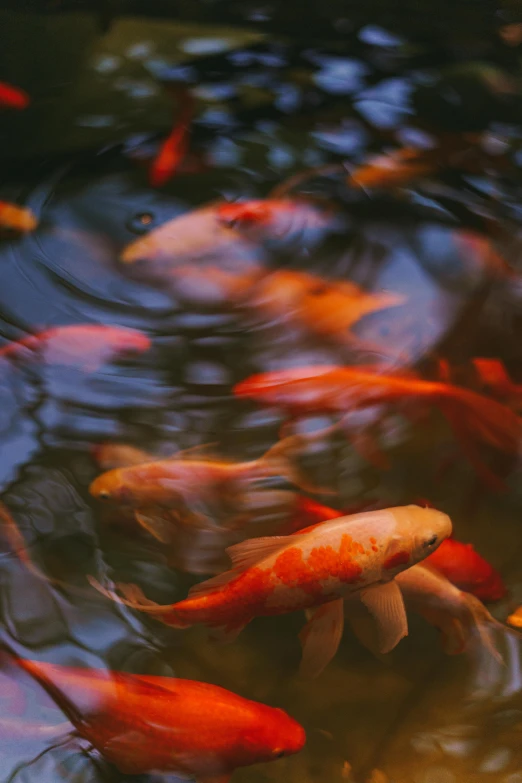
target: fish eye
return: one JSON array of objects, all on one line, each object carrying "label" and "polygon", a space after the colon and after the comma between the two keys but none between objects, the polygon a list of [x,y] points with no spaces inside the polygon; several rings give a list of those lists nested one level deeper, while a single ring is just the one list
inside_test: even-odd
[{"label": "fish eye", "polygon": [[427,548],[433,545],[437,542],[438,538],[436,534],[435,534],[430,538],[424,542],[424,547]]},{"label": "fish eye", "polygon": [[107,500],[110,498],[110,494],[107,490],[103,490],[99,492],[98,497],[101,500]]}]

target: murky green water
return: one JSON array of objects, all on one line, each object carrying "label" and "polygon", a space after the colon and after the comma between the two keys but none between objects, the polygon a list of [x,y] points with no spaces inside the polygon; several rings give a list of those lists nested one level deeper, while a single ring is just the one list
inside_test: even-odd
[{"label": "murky green water", "polygon": [[[349,172],[372,155],[402,146],[422,146],[446,133],[474,134],[469,144],[486,155],[468,169],[461,160],[397,191],[350,189],[339,175],[317,179],[303,187],[336,204],[347,220],[342,233],[321,235],[316,243],[298,227],[264,257],[266,264],[349,280],[373,290],[387,288],[408,298],[405,307],[365,317],[354,328],[358,338],[407,358],[408,365],[432,376],[435,358],[446,357],[457,373],[476,356],[501,358],[517,383],[522,383],[522,286],[491,272],[484,254],[461,242],[463,230],[476,230],[489,239],[514,269],[520,268],[522,98],[519,44],[508,38],[504,26],[520,21],[517,7],[457,2],[446,8],[379,5],[350,9],[250,4],[242,8],[215,1],[162,18],[116,16],[105,33],[97,15],[66,8],[40,13],[0,10],[0,79],[23,86],[35,98],[28,112],[0,116],[0,198],[26,204],[41,220],[35,233],[0,243],[0,318],[4,343],[50,327],[89,322],[137,328],[153,339],[152,351],[94,370],[37,361],[2,362],[0,425],[0,489],[39,566],[49,574],[85,589],[88,573],[140,584],[150,598],[165,604],[183,598],[196,577],[171,568],[154,540],[131,526],[111,524],[86,490],[98,471],[91,448],[102,441],[124,442],[164,454],[211,441],[217,453],[244,460],[262,454],[277,438],[282,416],[276,411],[233,399],[230,388],[249,374],[287,366],[364,361],[364,355],[276,324],[254,329],[230,305],[148,283],[118,261],[120,250],[139,235],[142,214],[151,215],[150,228],[215,199],[263,198],[279,182],[306,168],[342,162]],[[434,628],[410,614],[410,635],[390,654],[376,660],[347,629],[336,658],[315,682],[298,681],[300,615],[255,620],[230,647],[217,646],[200,630],[176,631],[112,603],[94,592],[59,591],[31,576],[7,550],[0,563],[2,620],[30,657],[69,665],[103,667],[144,674],[170,674],[219,684],[243,695],[287,710],[307,729],[308,744],[298,756],[235,772],[234,781],[447,783],[522,782],[522,678],[519,645],[499,637],[504,667],[467,655],[445,656]],[[442,419],[435,414],[415,422],[388,410],[381,440],[391,464],[387,472],[368,465],[341,436],[309,454],[310,475],[335,487],[336,496],[322,499],[342,508],[377,499],[393,506],[425,497],[452,516],[456,537],[472,543],[502,574],[511,595],[490,609],[501,620],[522,601],[520,465],[486,452],[490,464],[507,478],[505,493],[490,492],[477,478]],[[58,746],[40,729],[65,720],[58,707],[6,661],[0,680],[1,715],[10,721],[0,745],[0,781],[24,782],[156,780],[156,776],[126,777],[76,743]],[[174,104],[160,80],[185,81],[197,97],[197,115],[190,140],[195,172],[181,172],[159,191],[147,185],[147,166],[156,141],[171,128]],[[445,472],[439,469],[451,453],[458,457]],[[39,736],[25,722],[39,722]]]}]

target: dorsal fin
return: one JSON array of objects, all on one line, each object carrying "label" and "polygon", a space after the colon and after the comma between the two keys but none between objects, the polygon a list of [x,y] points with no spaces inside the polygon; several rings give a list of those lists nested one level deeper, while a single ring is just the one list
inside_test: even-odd
[{"label": "dorsal fin", "polygon": [[208,460],[215,459],[215,456],[211,449],[217,446],[216,442],[201,444],[181,450],[164,457],[156,457],[156,461],[165,460],[184,460],[197,458],[198,456],[206,458]]},{"label": "dorsal fin", "polygon": [[226,552],[230,557],[235,570],[242,571],[258,563],[262,560],[275,552],[280,550],[288,544],[292,543],[293,536],[276,536],[248,539],[244,541],[227,548]]},{"label": "dorsal fin", "polygon": [[200,596],[213,593],[217,591],[222,587],[230,582],[240,574],[241,570],[237,569],[233,569],[217,575],[193,586],[189,589],[188,596],[191,598],[195,596]]}]

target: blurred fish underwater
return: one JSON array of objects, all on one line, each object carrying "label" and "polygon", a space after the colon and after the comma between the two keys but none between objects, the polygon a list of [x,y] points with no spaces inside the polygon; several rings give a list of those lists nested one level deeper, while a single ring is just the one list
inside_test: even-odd
[{"label": "blurred fish underwater", "polygon": [[521,564],[522,326],[522,5],[514,2],[371,3],[273,3],[44,0],[0,7],[0,375],[0,783],[90,783],[192,779],[204,783],[340,780],[356,783],[522,783],[522,579]]}]

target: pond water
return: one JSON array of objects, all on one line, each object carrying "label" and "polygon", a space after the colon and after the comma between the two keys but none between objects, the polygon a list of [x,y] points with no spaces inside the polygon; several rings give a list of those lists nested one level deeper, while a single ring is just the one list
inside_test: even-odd
[{"label": "pond water", "polygon": [[[0,551],[1,634],[26,658],[64,665],[206,681],[289,712],[308,732],[305,749],[282,760],[236,770],[234,782],[518,783],[522,781],[522,645],[514,632],[497,627],[494,638],[503,663],[473,644],[461,655],[446,655],[437,629],[408,610],[409,635],[388,655],[372,655],[347,626],[337,655],[320,676],[308,682],[297,677],[303,612],[256,618],[231,645],[218,645],[202,628],[176,629],[100,595],[86,579],[139,585],[148,598],[162,604],[177,602],[205,575],[206,550],[197,534],[180,533],[170,550],[122,509],[109,509],[90,495],[88,486],[102,471],[96,446],[123,443],[163,457],[207,443],[214,459],[255,460],[290,431],[305,433],[297,473],[328,493],[307,495],[340,510],[428,502],[451,516],[455,538],[470,543],[500,572],[508,593],[487,608],[502,623],[522,602],[521,461],[481,434],[479,421],[466,430],[462,411],[449,418],[413,393],[352,412],[344,429],[330,429],[337,417],[311,406],[291,425],[280,406],[234,396],[233,385],[256,373],[318,365],[361,366],[407,379],[451,381],[507,406],[516,415],[522,411],[522,182],[522,11],[516,3],[389,4],[375,2],[352,8],[336,3],[240,4],[214,1],[184,5],[98,4],[96,11],[74,4],[0,9],[0,81],[18,85],[33,98],[26,111],[0,113],[0,199],[30,208],[39,221],[35,231],[0,239],[0,368],[0,491],[34,561],[54,584],[28,571],[5,536]],[[67,736],[72,727],[55,701],[5,654],[0,673],[0,783],[157,780],[159,773],[132,775],[119,771],[87,743]],[[244,538],[285,532],[299,489],[278,477],[249,496],[251,514],[240,534],[218,532],[211,555]],[[178,171],[161,188],[149,185],[150,163],[179,113],[179,96],[189,90],[195,101],[188,153]],[[339,293],[346,282],[394,302],[372,305],[346,329],[342,294],[317,309],[298,310],[294,288],[324,279]],[[59,337],[12,350],[13,341],[75,323],[136,329],[151,341],[125,350],[85,331],[64,347]],[[215,217],[193,212],[210,204],[267,199],[287,180],[286,199],[305,198],[286,213],[284,204],[216,229]],[[125,247],[178,217],[161,261],[141,253],[133,263],[121,259]],[[190,510],[226,527],[228,497],[215,505],[196,490]],[[364,181],[363,165],[384,154],[400,181]],[[472,361],[496,359],[512,381],[488,384]],[[396,151],[409,150],[410,169]],[[335,326],[320,325],[330,310]],[[325,437],[306,437],[326,427]]]}]

